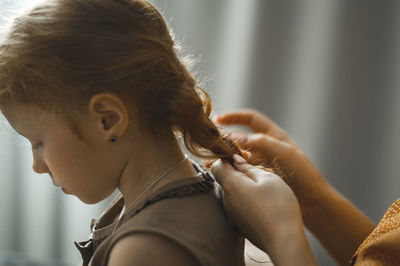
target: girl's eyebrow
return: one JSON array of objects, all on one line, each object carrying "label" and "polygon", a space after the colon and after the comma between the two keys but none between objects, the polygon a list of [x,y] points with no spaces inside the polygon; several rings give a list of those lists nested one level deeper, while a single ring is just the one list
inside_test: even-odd
[{"label": "girl's eyebrow", "polygon": [[24,136],[28,135],[26,134],[29,133],[29,128],[33,129],[31,128],[33,127],[28,127],[28,130],[21,129],[23,128],[20,125],[16,124],[15,124],[12,126],[15,131],[20,135]]},{"label": "girl's eyebrow", "polygon": [[20,128],[13,127],[14,130],[20,135],[24,136],[25,138],[25,134],[23,134],[22,130],[18,129]]}]

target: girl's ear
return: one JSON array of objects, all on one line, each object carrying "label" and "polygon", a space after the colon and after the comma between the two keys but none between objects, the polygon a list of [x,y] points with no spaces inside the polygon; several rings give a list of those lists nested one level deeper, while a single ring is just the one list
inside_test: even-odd
[{"label": "girl's ear", "polygon": [[101,93],[93,96],[89,102],[88,110],[91,117],[96,120],[96,124],[98,125],[98,128],[106,140],[109,140],[114,138],[118,139],[127,131],[129,124],[130,116],[129,118],[129,113],[125,105],[122,101],[117,95],[110,93]]}]

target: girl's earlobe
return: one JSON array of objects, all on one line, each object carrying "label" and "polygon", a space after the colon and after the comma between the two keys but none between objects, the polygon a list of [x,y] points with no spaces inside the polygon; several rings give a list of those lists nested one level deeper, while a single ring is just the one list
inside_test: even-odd
[{"label": "girl's earlobe", "polygon": [[[113,135],[112,135],[109,140],[114,143],[117,141],[117,137]],[[102,118],[101,120],[103,125],[106,126],[106,122],[105,118]]]}]

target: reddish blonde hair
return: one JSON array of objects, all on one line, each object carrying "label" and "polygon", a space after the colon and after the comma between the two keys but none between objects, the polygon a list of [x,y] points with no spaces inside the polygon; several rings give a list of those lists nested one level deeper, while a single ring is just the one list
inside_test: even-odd
[{"label": "reddish blonde hair", "polygon": [[222,135],[210,118],[211,104],[209,95],[201,88],[196,85],[196,80],[178,57],[174,42],[164,20],[155,7],[143,0],[48,0],[30,10],[29,12],[15,19],[8,33],[0,46],[0,107],[3,108],[12,103],[37,105],[45,108],[58,110],[72,121],[75,111],[86,111],[91,96],[103,92],[110,92],[118,95],[129,105],[134,105],[139,113],[144,126],[155,134],[165,130],[182,133],[186,148],[195,155],[205,158],[222,158],[231,160],[233,154],[241,152],[232,140]]}]

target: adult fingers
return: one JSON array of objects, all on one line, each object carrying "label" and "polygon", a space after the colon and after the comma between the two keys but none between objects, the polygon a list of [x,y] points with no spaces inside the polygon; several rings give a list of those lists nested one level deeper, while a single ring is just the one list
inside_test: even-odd
[{"label": "adult fingers", "polygon": [[265,168],[261,166],[254,166],[247,163],[242,157],[238,155],[234,155],[234,162],[233,167],[234,165],[235,169],[243,173],[247,176],[253,180],[257,182],[260,178],[264,177],[271,175],[275,175],[269,171]]},{"label": "adult fingers", "polygon": [[261,133],[254,134],[252,133],[247,133],[239,131],[232,131],[227,133],[228,137],[232,139],[240,148],[240,149],[252,152],[254,150],[258,150],[267,148],[269,147],[265,147],[267,143],[270,143],[274,145],[281,145],[280,140],[272,136]]},{"label": "adult fingers", "polygon": [[222,125],[235,125],[235,124],[248,126],[253,132],[258,133],[263,133],[272,136],[277,139],[284,141],[296,147],[298,147],[297,145],[286,132],[270,119],[266,116],[259,112],[254,110],[242,110],[240,111],[232,112],[221,115],[214,118],[216,122]]},{"label": "adult fingers", "polygon": [[260,134],[249,134],[247,137],[246,142],[249,147],[249,151],[252,152],[252,150],[259,152],[261,152],[267,154],[271,154],[272,156],[276,156],[287,152],[287,150],[290,146],[290,145],[283,141],[274,137],[268,135]]},{"label": "adult fingers", "polygon": [[253,131],[257,133],[267,133],[276,126],[274,122],[272,122],[269,118],[257,111],[253,110],[239,110],[241,111],[230,112],[216,117],[215,120],[218,123],[224,125],[244,125],[249,127]]},{"label": "adult fingers", "polygon": [[[202,165],[206,168],[211,168],[211,166],[218,160],[216,159],[209,159],[211,160],[206,160],[202,162]],[[251,153],[247,151],[243,150],[241,150],[241,152],[246,161],[250,160],[251,156]]]},{"label": "adult fingers", "polygon": [[249,179],[249,178],[245,176],[242,172],[238,171],[230,164],[221,160],[218,160],[212,165],[211,170],[214,176],[217,181],[224,189],[229,188],[232,186],[241,186],[237,183],[242,183],[250,180]]},{"label": "adult fingers", "polygon": [[249,152],[250,157],[246,157],[246,160],[253,164],[264,164],[276,158],[286,158],[291,151],[296,148],[296,147],[286,142],[271,136],[260,133],[258,134],[248,134],[240,132],[232,132],[228,134],[238,145],[241,149]]},{"label": "adult fingers", "polygon": [[247,162],[250,158],[251,156],[251,153],[247,151],[243,150],[241,150],[243,157]]},{"label": "adult fingers", "polygon": [[217,160],[218,159],[213,159],[211,160],[206,160],[202,162],[203,167],[208,168],[206,169],[210,168],[211,168],[211,167]]}]

